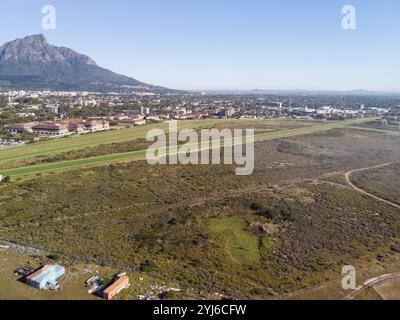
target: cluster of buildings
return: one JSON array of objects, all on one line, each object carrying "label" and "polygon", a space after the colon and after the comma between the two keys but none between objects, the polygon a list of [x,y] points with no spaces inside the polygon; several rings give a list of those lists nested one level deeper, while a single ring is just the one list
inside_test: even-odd
[{"label": "cluster of buildings", "polygon": [[116,274],[109,283],[105,285],[102,279],[97,275],[92,277],[85,282],[90,288],[88,291],[89,294],[95,294],[107,300],[111,300],[118,294],[123,290],[128,288],[130,285],[130,281],[128,276],[124,273]]},{"label": "cluster of buildings", "polygon": [[[73,133],[91,132],[105,129],[91,129],[89,123],[71,123],[70,118],[78,117],[95,119],[107,115],[106,119],[117,125],[124,127],[131,127],[144,124],[151,121],[171,120],[230,119],[260,119],[279,118],[313,120],[343,120],[376,116],[386,116],[392,109],[399,109],[399,97],[354,96],[298,93],[294,94],[284,93],[271,93],[265,94],[260,91],[256,90],[251,93],[218,92],[210,93],[187,93],[168,95],[159,94],[141,95],[134,93],[67,92],[43,91],[8,91],[0,94],[8,98],[8,105],[13,113],[7,110],[10,120],[6,123],[17,122],[39,121],[32,124],[11,125],[6,128],[9,132],[35,132],[43,136],[61,136]],[[388,119],[388,124],[395,123],[396,119]],[[50,123],[44,120],[58,120]]]},{"label": "cluster of buildings", "polygon": [[397,111],[393,111],[384,116],[381,123],[382,126],[387,126],[400,127],[400,110],[395,110]]},{"label": "cluster of buildings", "polygon": [[25,144],[25,141],[21,140],[7,139],[1,139],[0,137],[0,149],[10,148],[15,147],[21,146]]},{"label": "cluster of buildings", "polygon": [[146,118],[142,116],[133,117],[122,115],[114,117],[114,118],[117,121],[118,125],[119,126],[127,128],[131,128],[135,126],[139,126],[144,125],[147,123]]},{"label": "cluster of buildings", "polygon": [[218,112],[218,116],[221,118],[232,118],[235,114],[236,111],[234,107],[229,106],[224,108]]},{"label": "cluster of buildings", "polygon": [[[15,274],[22,275],[25,283],[39,290],[47,289],[54,290],[61,290],[59,280],[65,276],[66,271],[64,267],[60,265],[45,265],[35,270],[33,270],[26,268],[19,268]],[[126,273],[121,273],[114,276],[110,282],[104,284],[102,279],[99,278],[99,276],[95,276],[86,281],[86,284],[90,286],[89,294],[95,294],[107,300],[111,300],[123,290],[128,288],[130,285],[130,280]]]},{"label": "cluster of buildings", "polygon": [[69,135],[76,133],[88,133],[109,130],[110,126],[109,122],[103,119],[95,120],[85,120],[78,118],[73,119],[66,119],[58,121],[31,122],[29,123],[21,123],[5,125],[4,129],[11,134],[22,133],[26,132],[36,134],[40,136],[49,137],[61,137]]}]

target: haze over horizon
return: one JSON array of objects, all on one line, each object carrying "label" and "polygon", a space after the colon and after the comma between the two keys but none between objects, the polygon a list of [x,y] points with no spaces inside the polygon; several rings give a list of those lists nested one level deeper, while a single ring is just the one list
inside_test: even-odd
[{"label": "haze over horizon", "polygon": [[[28,3],[18,0],[3,0],[3,6],[8,9],[2,11],[0,22],[0,44],[29,35],[43,33],[51,44],[68,47],[91,57],[101,66],[145,82],[176,89],[193,90],[251,90],[255,89],[278,90],[365,90],[391,92],[400,92],[400,62],[397,56],[400,48],[398,38],[400,23],[397,16],[400,8],[400,2],[392,0],[377,1],[369,0],[350,1],[357,10],[357,30],[345,30],[341,29],[342,8],[348,2],[335,0],[328,3],[315,0],[299,3],[288,0],[278,1],[215,1],[208,0],[200,2],[178,0],[133,1],[117,0],[112,3],[96,2],[74,3],[56,0],[51,2],[33,0]],[[43,30],[41,26],[41,8],[47,4],[53,4],[57,10],[57,30]]]}]

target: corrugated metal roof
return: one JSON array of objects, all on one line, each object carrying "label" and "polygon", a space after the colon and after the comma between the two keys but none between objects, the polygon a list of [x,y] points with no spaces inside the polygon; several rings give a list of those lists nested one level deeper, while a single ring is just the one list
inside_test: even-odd
[{"label": "corrugated metal roof", "polygon": [[44,266],[38,269],[26,277],[26,280],[32,280],[36,277],[43,273],[44,272],[51,267],[47,265]]},{"label": "corrugated metal roof", "polygon": [[47,267],[43,271],[36,275],[32,278],[29,280],[39,283],[43,281],[47,281],[46,282],[54,280],[64,274],[65,270],[64,267],[58,265],[55,265],[51,266],[44,266]]},{"label": "corrugated metal roof", "polygon": [[104,295],[107,297],[112,297],[119,291],[125,287],[129,284],[129,278],[128,276],[125,276],[121,277],[108,287],[104,290]]}]

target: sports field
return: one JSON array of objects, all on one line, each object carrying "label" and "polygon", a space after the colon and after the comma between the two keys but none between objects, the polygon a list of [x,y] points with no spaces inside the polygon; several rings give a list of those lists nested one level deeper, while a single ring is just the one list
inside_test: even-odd
[{"label": "sports field", "polygon": [[[156,128],[167,129],[169,123],[165,123],[136,128],[104,132],[96,134],[83,136],[76,136],[65,139],[54,140],[12,149],[4,150],[0,152],[0,162],[8,161],[63,152],[86,147],[107,144],[117,142],[133,140],[145,137],[148,130]],[[106,155],[84,159],[57,162],[53,163],[36,165],[0,171],[3,176],[8,175],[14,177],[32,175],[57,171],[67,170],[93,166],[102,165],[119,162],[143,160],[146,154],[146,150],[141,150],[125,153]],[[256,134],[255,141],[264,141],[309,134],[317,132],[340,128],[371,120],[372,119],[359,119],[343,122],[317,122],[313,125],[292,129],[284,129],[275,131]],[[178,130],[185,128],[189,128],[210,127],[214,125],[224,123],[217,120],[207,120],[203,121],[185,121],[179,123]],[[280,122],[266,120],[265,123],[273,123],[279,127]],[[247,121],[245,122],[251,129],[251,122]],[[232,123],[232,121],[228,121],[225,123]]]}]

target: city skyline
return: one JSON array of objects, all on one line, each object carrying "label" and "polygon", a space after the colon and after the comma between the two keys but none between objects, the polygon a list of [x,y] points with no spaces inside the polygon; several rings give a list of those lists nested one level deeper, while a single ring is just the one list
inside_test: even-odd
[{"label": "city skyline", "polygon": [[[142,81],[176,89],[193,90],[250,90],[255,89],[278,90],[368,90],[388,92],[400,92],[399,62],[396,55],[400,46],[397,41],[400,25],[396,17],[400,4],[396,1],[333,1],[326,3],[312,0],[301,3],[290,1],[220,1],[216,3],[205,1],[198,3],[177,0],[166,3],[159,1],[116,1],[112,3],[84,3],[60,1],[47,2],[38,0],[32,1],[21,11],[21,1],[7,1],[2,4],[8,9],[1,14],[0,25],[0,44],[32,34],[44,33],[51,44],[69,47],[91,57],[101,66]],[[341,26],[342,6],[352,4],[357,9],[357,29],[345,31]],[[41,23],[43,5],[53,4],[57,11],[56,30],[43,30]]]}]

